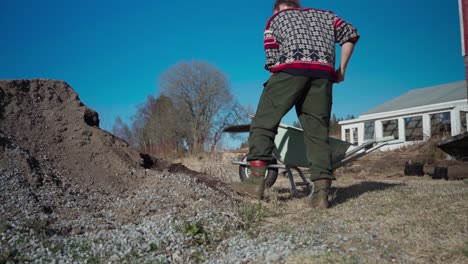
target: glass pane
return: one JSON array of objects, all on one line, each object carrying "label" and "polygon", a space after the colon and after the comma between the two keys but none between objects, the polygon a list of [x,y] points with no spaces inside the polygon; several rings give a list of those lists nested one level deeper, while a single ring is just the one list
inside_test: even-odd
[{"label": "glass pane", "polygon": [[364,140],[370,140],[375,138],[375,122],[365,122],[364,127]]},{"label": "glass pane", "polygon": [[358,128],[353,128],[353,143],[354,145],[358,145]]},{"label": "glass pane", "polygon": [[461,123],[462,133],[464,133],[468,131],[467,128],[467,119],[466,117],[468,112],[462,112],[464,111],[460,112]]},{"label": "glass pane", "polygon": [[423,133],[422,116],[418,116],[414,117],[406,118],[404,119],[405,123],[405,139],[406,141],[410,141],[423,140]]},{"label": "glass pane", "polygon": [[431,135],[432,137],[437,136],[450,136],[451,134],[451,117],[450,112],[446,112],[442,113],[434,114],[430,115],[431,119]]},{"label": "glass pane", "polygon": [[345,141],[347,142],[351,142],[350,135],[350,129],[345,129]]},{"label": "glass pane", "polygon": [[392,120],[384,121],[382,122],[383,130],[383,136],[386,137],[390,136],[394,136],[395,139],[399,139],[398,122],[398,120],[394,119],[396,120]]}]

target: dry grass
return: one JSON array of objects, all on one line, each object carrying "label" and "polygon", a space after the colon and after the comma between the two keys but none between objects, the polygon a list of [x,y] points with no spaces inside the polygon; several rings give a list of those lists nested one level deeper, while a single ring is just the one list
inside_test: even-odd
[{"label": "dry grass", "polygon": [[209,176],[215,179],[228,184],[234,181],[239,181],[238,172],[237,166],[233,166],[231,162],[232,159],[238,160],[240,159],[239,154],[215,152],[216,153],[201,154],[194,156],[187,157],[175,161],[183,164],[190,169],[196,171],[207,174]]},{"label": "dry grass", "polygon": [[461,181],[434,181],[429,178],[415,179],[405,177],[398,180],[369,180],[341,179],[334,185],[338,187],[336,198],[333,203],[333,207],[327,210],[312,210],[305,207],[304,199],[295,199],[281,198],[279,204],[276,196],[287,186],[285,182],[279,182],[270,193],[270,210],[274,209],[280,212],[278,216],[268,220],[272,228],[279,232],[284,232],[285,228],[293,232],[308,232],[328,249],[329,253],[301,252],[287,259],[287,263],[380,263],[384,262],[411,263],[468,263],[466,250],[468,239],[468,183]]},{"label": "dry grass", "polygon": [[[269,212],[264,220],[262,232],[273,232],[293,234],[300,236],[308,236],[322,250],[303,251],[299,250],[283,261],[287,263],[468,263],[468,180],[458,181],[433,180],[427,175],[423,177],[407,177],[403,175],[404,163],[407,159],[434,157],[434,152],[423,149],[415,149],[412,154],[405,149],[391,153],[378,152],[367,156],[349,166],[338,171],[338,180],[334,183],[332,193],[337,195],[333,197],[332,208],[325,210],[316,210],[308,209],[305,202],[306,192],[300,188],[296,196],[291,198],[289,180],[280,174],[273,188],[266,191],[266,196],[262,203],[264,208]],[[181,162],[192,169],[204,172],[224,182],[239,181],[238,167],[231,165],[230,161],[235,155],[229,156],[214,156],[198,158],[191,164],[186,160]],[[463,171],[468,164],[464,164]]]}]

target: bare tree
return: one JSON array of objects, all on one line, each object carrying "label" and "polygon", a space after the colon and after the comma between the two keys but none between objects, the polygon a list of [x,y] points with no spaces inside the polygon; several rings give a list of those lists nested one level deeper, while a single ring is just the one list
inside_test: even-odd
[{"label": "bare tree", "polygon": [[120,117],[117,117],[114,124],[112,128],[112,133],[117,136],[123,139],[132,146],[137,146],[139,141],[135,140],[135,136],[131,128],[125,123],[124,123]]},{"label": "bare tree", "polygon": [[[249,116],[248,110],[236,101],[232,101],[229,106],[225,106],[228,110],[218,115],[214,118],[212,132],[211,130],[210,148],[212,151],[216,149],[223,135],[223,130],[230,125],[248,122]],[[233,139],[237,139],[235,134],[228,135]]]},{"label": "bare tree", "polygon": [[176,65],[164,73],[160,79],[160,86],[162,90],[162,94],[168,96],[173,100],[177,112],[178,120],[184,124],[180,127],[181,133],[185,136],[187,145],[192,153],[196,153],[202,151],[205,143],[211,138],[217,143],[220,137],[220,129],[229,122],[237,120],[231,116],[235,113],[237,105],[233,102],[233,96],[230,90],[228,80],[225,74],[218,69],[205,62],[199,61],[193,61],[189,62],[181,62]]},{"label": "bare tree", "polygon": [[159,97],[148,96],[146,101],[139,105],[137,112],[131,117],[131,126],[126,125],[120,118],[116,119],[113,132],[127,140],[131,145],[139,147],[140,151],[153,154],[160,157],[171,158],[178,156],[188,150],[193,153],[197,153],[209,148],[213,151],[219,143],[223,135],[222,130],[229,125],[248,121],[248,110],[235,101],[229,87],[228,79],[220,70],[204,62],[194,61],[190,62],[181,62],[165,72],[160,79],[161,93]]},{"label": "bare tree", "polygon": [[178,121],[177,112],[172,101],[169,97],[162,95],[157,98],[149,95],[146,101],[138,106],[137,112],[131,118],[131,126],[126,125],[119,116],[116,119],[112,131],[116,135],[124,139],[131,145],[138,148],[142,152],[152,154],[159,157],[168,158],[173,158],[178,156],[184,152],[184,137],[179,128],[180,124]]},{"label": "bare tree", "polygon": [[143,135],[142,142],[140,145],[147,153],[151,153],[161,157],[173,157],[182,152],[183,150],[183,135],[179,130],[180,123],[178,122],[177,111],[174,107],[172,100],[166,96],[162,95],[156,99],[149,95],[145,108],[148,113],[145,117],[145,123],[143,129]]}]

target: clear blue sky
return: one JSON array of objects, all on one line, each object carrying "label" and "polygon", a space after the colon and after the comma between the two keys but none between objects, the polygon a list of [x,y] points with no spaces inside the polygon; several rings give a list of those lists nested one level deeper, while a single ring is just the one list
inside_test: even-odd
[{"label": "clear blue sky", "polygon": [[[0,4],[0,79],[33,78],[48,78],[65,80],[78,92],[84,103],[100,113],[101,127],[110,130],[117,115],[126,119],[134,113],[137,104],[143,102],[148,94],[158,95],[159,90],[157,84],[160,74],[181,60],[204,60],[220,68],[230,78],[233,93],[242,104],[256,107],[262,88],[262,84],[270,75],[263,69],[264,59],[262,38],[265,23],[271,14],[272,0],[255,0],[222,1],[218,0],[194,1],[182,0],[160,1],[85,0],[77,1],[52,0],[32,1],[18,0],[10,1],[2,0]],[[464,66],[461,51],[458,9],[458,0],[400,0],[386,1],[364,0],[359,1],[339,0],[302,0],[303,6],[331,10],[357,27],[361,37],[351,61],[345,82],[335,86],[333,111],[339,118],[351,114],[358,115],[411,89],[425,87],[464,79]],[[296,119],[291,113],[283,122],[290,123]]]}]

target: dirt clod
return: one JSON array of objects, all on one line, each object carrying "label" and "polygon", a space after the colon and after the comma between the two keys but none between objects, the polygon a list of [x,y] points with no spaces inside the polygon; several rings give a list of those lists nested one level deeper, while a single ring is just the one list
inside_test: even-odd
[{"label": "dirt clod", "polygon": [[86,109],[84,115],[84,119],[85,123],[91,126],[99,127],[99,120],[98,113],[90,109]]}]

